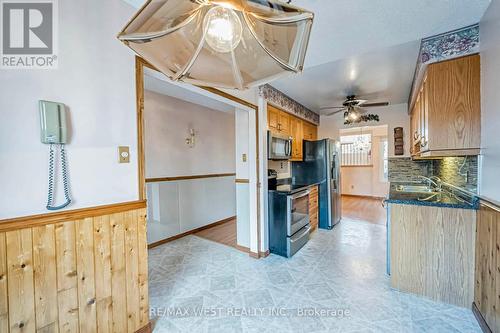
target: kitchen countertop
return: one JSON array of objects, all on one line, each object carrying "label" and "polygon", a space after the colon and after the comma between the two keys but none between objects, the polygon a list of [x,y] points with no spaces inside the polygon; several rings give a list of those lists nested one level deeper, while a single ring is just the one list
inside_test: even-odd
[{"label": "kitchen countertop", "polygon": [[479,199],[475,196],[467,196],[445,189],[436,196],[441,200],[437,201],[427,201],[421,200],[429,197],[431,193],[415,193],[401,192],[396,190],[396,186],[404,183],[391,183],[390,192],[387,199],[384,201],[387,203],[401,204],[425,206],[439,207],[452,208],[479,210]]}]

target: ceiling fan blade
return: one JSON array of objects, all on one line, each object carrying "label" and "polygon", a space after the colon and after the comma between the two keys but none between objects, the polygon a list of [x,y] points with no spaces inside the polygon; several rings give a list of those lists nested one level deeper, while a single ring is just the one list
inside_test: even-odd
[{"label": "ceiling fan blade", "polygon": [[334,111],[330,113],[326,114],[326,116],[330,116],[343,112],[347,110],[346,108],[342,108],[342,109],[335,111]]},{"label": "ceiling fan blade", "polygon": [[329,107],[322,107],[318,110],[322,111],[320,110],[336,109],[343,109],[346,107],[344,106],[331,106]]},{"label": "ceiling fan blade", "polygon": [[363,107],[365,106],[361,107],[357,106],[353,108],[357,111],[357,112],[361,114],[367,112],[368,110]]},{"label": "ceiling fan blade", "polygon": [[379,102],[375,103],[366,103],[362,104],[362,107],[377,107],[388,106],[389,104],[389,102]]}]

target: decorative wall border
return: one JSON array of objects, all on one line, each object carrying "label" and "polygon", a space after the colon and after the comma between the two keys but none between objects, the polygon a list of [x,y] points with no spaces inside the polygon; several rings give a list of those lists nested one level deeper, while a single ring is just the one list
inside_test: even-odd
[{"label": "decorative wall border", "polygon": [[411,107],[415,98],[419,80],[420,80],[426,65],[433,63],[473,54],[479,52],[480,41],[479,24],[469,26],[459,29],[438,35],[422,39],[410,95],[408,105]]},{"label": "decorative wall border", "polygon": [[275,88],[268,84],[259,87],[259,95],[274,105],[283,109],[288,112],[293,114],[300,118],[319,126],[320,121],[320,117],[319,115]]}]

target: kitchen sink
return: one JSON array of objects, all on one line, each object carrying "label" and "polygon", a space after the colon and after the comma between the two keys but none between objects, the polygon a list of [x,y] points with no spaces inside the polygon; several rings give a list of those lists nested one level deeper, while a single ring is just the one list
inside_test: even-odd
[{"label": "kitchen sink", "polygon": [[418,201],[427,202],[431,202],[436,203],[441,201],[441,197],[440,193],[434,193],[430,195],[425,197],[420,197],[419,196]]},{"label": "kitchen sink", "polygon": [[426,185],[399,185],[396,187],[396,191],[400,192],[411,193],[430,193],[428,194],[436,193],[432,188]]}]

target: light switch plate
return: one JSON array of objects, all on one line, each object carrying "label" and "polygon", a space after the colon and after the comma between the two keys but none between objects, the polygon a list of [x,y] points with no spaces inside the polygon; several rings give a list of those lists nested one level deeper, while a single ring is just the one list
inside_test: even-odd
[{"label": "light switch plate", "polygon": [[247,154],[242,154],[242,161],[245,162],[247,161]]},{"label": "light switch plate", "polygon": [[119,163],[130,163],[130,156],[129,147],[127,146],[120,146],[118,147],[119,153]]}]

